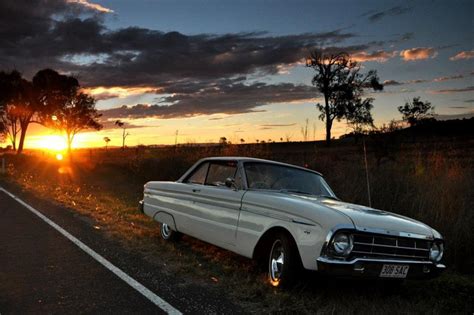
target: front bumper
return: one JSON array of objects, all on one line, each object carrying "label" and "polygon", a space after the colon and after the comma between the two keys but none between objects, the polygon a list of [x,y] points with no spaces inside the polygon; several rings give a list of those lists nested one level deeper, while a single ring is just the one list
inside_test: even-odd
[{"label": "front bumper", "polygon": [[[387,264],[396,265],[410,265],[409,270],[405,279],[426,279],[438,276],[442,271],[446,269],[445,265],[428,261],[398,260],[363,258],[356,258],[350,261],[345,261],[333,259],[326,257],[321,257],[317,259],[318,271],[322,273],[334,276],[349,277],[372,278],[379,278],[383,265]],[[391,279],[389,278],[380,278],[383,279]]]}]

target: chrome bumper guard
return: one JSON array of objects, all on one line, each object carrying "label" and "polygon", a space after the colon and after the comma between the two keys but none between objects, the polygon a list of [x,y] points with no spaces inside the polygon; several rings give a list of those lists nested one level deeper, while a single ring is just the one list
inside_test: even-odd
[{"label": "chrome bumper guard", "polygon": [[142,200],[139,201],[138,210],[142,213],[144,213],[144,201]]},{"label": "chrome bumper guard", "polygon": [[319,257],[317,260],[318,270],[320,273],[344,277],[344,276],[368,278],[378,278],[384,264],[405,265],[409,265],[410,267],[407,275],[407,279],[413,279],[432,278],[438,276],[442,271],[446,269],[445,265],[428,261],[401,260],[389,259],[356,258],[352,260],[348,261],[339,260],[328,257]]}]

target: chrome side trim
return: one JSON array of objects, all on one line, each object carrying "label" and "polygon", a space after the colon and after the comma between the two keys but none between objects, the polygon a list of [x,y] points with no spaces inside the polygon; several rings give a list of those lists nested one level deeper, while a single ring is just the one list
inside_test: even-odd
[{"label": "chrome side trim", "polygon": [[304,222],[293,219],[291,221],[294,223],[303,225],[312,226],[316,226],[315,224],[309,223]]}]

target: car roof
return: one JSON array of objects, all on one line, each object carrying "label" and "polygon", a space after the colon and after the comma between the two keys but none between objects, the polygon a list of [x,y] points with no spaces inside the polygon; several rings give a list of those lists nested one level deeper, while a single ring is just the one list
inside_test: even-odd
[{"label": "car roof", "polygon": [[321,176],[324,176],[319,172],[314,170],[299,166],[291,164],[269,160],[257,158],[248,157],[234,156],[225,156],[221,157],[210,157],[204,158],[198,161],[200,164],[200,162],[209,161],[231,161],[250,162],[265,163],[278,165],[283,166],[300,169],[306,171],[312,172],[317,174]]}]

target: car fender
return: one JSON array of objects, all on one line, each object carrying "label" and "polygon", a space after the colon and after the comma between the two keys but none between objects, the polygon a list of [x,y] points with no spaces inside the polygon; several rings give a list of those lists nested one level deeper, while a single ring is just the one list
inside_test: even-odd
[{"label": "car fender", "polygon": [[166,212],[162,211],[159,211],[154,215],[153,219],[161,223],[164,223],[168,225],[172,230],[177,231],[177,229],[174,217],[170,214]]}]

